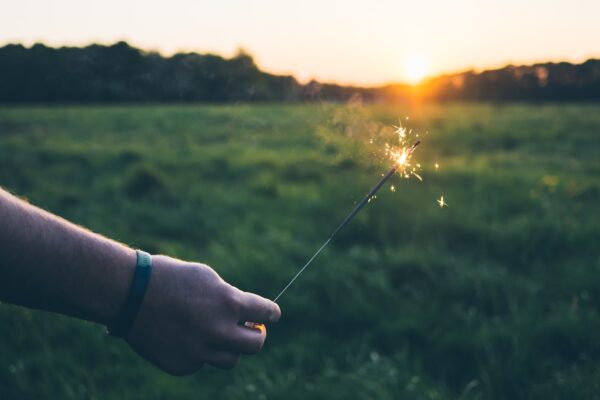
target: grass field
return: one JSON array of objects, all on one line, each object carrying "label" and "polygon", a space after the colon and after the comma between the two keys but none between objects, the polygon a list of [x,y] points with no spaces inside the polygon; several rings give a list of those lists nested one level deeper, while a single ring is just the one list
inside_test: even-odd
[{"label": "grass field", "polygon": [[[0,185],[40,206],[101,233],[149,251],[209,263],[230,283],[272,298],[390,164],[371,154],[392,138],[391,125],[408,116],[407,125],[420,133],[423,141],[414,159],[421,164],[424,181],[394,179],[395,193],[387,185],[280,301],[284,317],[271,331],[262,354],[246,359],[232,372],[207,368],[188,378],[166,376],[137,357],[125,344],[105,335],[101,327],[63,317],[1,304],[0,309],[0,399],[182,399],[213,398],[304,399],[361,398],[384,399],[592,399],[600,394],[600,105],[456,105],[404,106],[142,106],[19,108],[0,108]],[[449,207],[440,210],[435,200],[443,195]]]}]

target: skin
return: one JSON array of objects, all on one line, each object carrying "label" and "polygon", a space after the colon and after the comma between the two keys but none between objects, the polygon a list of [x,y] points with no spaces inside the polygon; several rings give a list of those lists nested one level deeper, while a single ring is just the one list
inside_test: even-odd
[{"label": "skin", "polygon": [[[124,303],[134,273],[136,260],[135,251],[122,244],[96,234],[33,206],[0,189],[0,301],[59,313],[106,325],[113,321]],[[266,328],[261,325],[245,324],[241,321],[252,321],[259,324],[270,324],[279,321],[281,312],[277,304],[257,295],[242,291],[228,284],[209,266],[159,255],[153,257],[153,269],[148,288],[138,314],[125,340],[139,355],[170,374],[181,375],[193,373],[206,364],[229,369],[237,364],[241,355],[258,353],[263,347],[266,337]]]}]

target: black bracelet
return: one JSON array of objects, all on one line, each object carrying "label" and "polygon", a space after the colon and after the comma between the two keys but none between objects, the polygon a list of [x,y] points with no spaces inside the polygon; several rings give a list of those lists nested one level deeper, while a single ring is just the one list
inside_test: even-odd
[{"label": "black bracelet", "polygon": [[149,282],[152,269],[152,259],[151,255],[140,250],[136,250],[137,261],[136,262],[136,267],[132,283],[126,300],[120,312],[115,319],[113,323],[108,326],[108,331],[111,335],[123,338],[127,336],[141,305]]}]

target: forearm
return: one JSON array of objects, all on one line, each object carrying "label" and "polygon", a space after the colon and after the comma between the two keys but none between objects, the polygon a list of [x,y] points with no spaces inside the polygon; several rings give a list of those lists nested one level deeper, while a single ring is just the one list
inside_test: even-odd
[{"label": "forearm", "polygon": [[79,227],[22,201],[0,189],[0,300],[12,303],[61,313],[105,324],[109,323],[118,312],[124,301],[132,278],[135,264],[135,252],[130,248]]},{"label": "forearm", "polygon": [[[0,300],[78,317],[108,325],[113,322],[125,301],[135,271],[136,255],[132,249],[84,229],[26,203],[0,189]],[[227,368],[234,366],[242,354],[253,354],[260,351],[266,338],[265,324],[277,322],[281,314],[279,307],[271,301],[251,293],[243,292],[223,281],[219,275],[207,265],[182,261],[163,256],[155,256],[153,260],[152,274],[140,308],[124,338],[140,355],[164,370],[173,374],[187,374],[195,371],[205,363]],[[258,323],[249,326],[241,325],[241,321]]]}]

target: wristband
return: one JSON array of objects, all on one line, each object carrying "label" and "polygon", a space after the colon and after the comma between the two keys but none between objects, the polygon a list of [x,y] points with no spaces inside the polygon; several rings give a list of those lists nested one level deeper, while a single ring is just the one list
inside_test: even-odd
[{"label": "wristband", "polygon": [[112,324],[108,328],[109,334],[122,338],[126,337],[137,315],[145,294],[149,282],[152,269],[152,258],[150,254],[140,250],[136,250],[137,261],[132,283],[126,300],[120,312],[117,316]]}]

